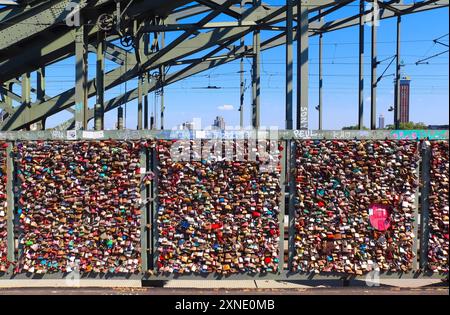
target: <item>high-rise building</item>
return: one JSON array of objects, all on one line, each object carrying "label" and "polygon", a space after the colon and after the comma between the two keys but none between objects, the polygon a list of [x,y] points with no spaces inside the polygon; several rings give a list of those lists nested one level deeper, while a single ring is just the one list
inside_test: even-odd
[{"label": "high-rise building", "polygon": [[194,130],[195,125],[194,124],[193,122],[187,122],[183,123],[180,129],[185,130],[190,130],[190,131]]},{"label": "high-rise building", "polygon": [[380,115],[379,118],[379,127],[377,128],[381,129],[384,129],[385,127],[385,119],[384,115]]},{"label": "high-rise building", "polygon": [[225,130],[225,126],[226,126],[224,118],[220,116],[217,116],[216,119],[215,119],[212,127],[214,128],[212,129]]},{"label": "high-rise building", "polygon": [[182,130],[189,130],[191,131],[196,130],[200,130],[201,128],[201,119],[199,118],[195,118],[191,121],[189,121],[185,122],[177,127],[177,129]]},{"label": "high-rise building", "polygon": [[406,123],[410,121],[410,83],[411,81],[409,77],[405,76],[400,81],[400,115],[399,119],[400,123]]}]

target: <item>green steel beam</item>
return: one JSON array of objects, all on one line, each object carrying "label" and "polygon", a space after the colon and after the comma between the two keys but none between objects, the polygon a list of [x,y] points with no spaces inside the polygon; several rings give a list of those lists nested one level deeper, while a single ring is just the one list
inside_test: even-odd
[{"label": "green steel beam", "polygon": [[[87,83],[88,70],[87,49],[87,27],[82,23],[77,29],[76,33],[75,44],[76,61],[75,62],[76,73],[75,84],[75,130],[87,130],[87,114],[88,106]],[[37,107],[43,106],[44,103]]]},{"label": "green steel beam", "polygon": [[297,90],[297,129],[301,129],[305,130],[309,129],[309,99],[308,95],[309,91],[309,36],[308,32],[309,26],[309,17],[308,19],[309,11],[307,4],[310,2],[306,0],[301,0],[301,4],[297,8],[298,12],[297,16],[299,20],[297,36]]},{"label": "green steel beam", "polygon": [[[12,83],[9,83],[10,87],[8,88],[2,87],[0,84],[0,91],[7,99],[7,100],[11,101],[11,107],[12,105],[12,101],[21,102],[22,100],[21,96],[16,94],[12,91]],[[18,82],[20,82],[19,80]]]},{"label": "green steel beam", "polygon": [[[73,34],[68,34],[71,30],[65,27],[60,27],[56,29],[54,27],[51,31],[38,33],[28,33],[34,38],[30,42],[22,43],[20,49],[14,43],[7,48],[12,50],[4,53],[4,60],[0,59],[0,71],[3,75],[2,78],[13,77],[25,72],[30,72],[54,62],[71,56],[71,51],[74,50],[69,47],[73,42]],[[144,11],[153,9],[157,6],[163,7],[171,5],[165,3],[162,5],[161,0],[148,2],[133,4],[128,11],[134,10],[134,12],[140,10]],[[264,10],[261,10],[252,15],[252,18],[267,18],[267,16],[273,9],[268,6],[264,6]],[[182,19],[183,16],[190,16],[194,14],[189,12],[194,9],[184,10],[177,11],[178,16],[177,21]],[[93,27],[93,34],[90,34],[90,40],[95,43],[96,37],[96,29]],[[318,1],[329,6],[340,1],[335,1],[329,0],[327,1]],[[14,64],[11,66],[7,55],[16,57]],[[178,3],[181,5],[190,1],[172,1],[169,3]],[[225,0],[216,0],[217,3],[223,4]],[[239,8],[232,8],[237,12],[241,13]],[[282,19],[282,16],[272,22],[275,22]],[[111,11],[100,11],[100,13],[106,13]],[[209,12],[202,8],[201,12]],[[29,45],[25,50],[23,45]],[[250,13],[246,12],[247,18]],[[117,36],[110,38],[117,39]],[[31,14],[37,14],[35,11]],[[17,67],[18,63],[21,66]],[[176,5],[171,4],[172,7]]]},{"label": "green steel beam", "polygon": [[[219,57],[225,59],[220,62],[215,61],[205,65],[205,64],[197,66],[191,70],[186,74],[178,78],[177,73],[171,76],[170,77],[166,84],[168,85],[179,81],[179,80],[187,78],[188,76],[197,74],[207,70],[235,60],[241,56],[240,52],[239,54],[233,56],[229,55]],[[109,101],[106,107],[107,111],[115,108],[121,104],[125,102],[129,102],[137,98],[137,94],[135,89],[123,95]],[[274,48],[285,44],[286,40],[285,37],[285,33],[281,33],[263,42],[261,48],[263,50]],[[252,47],[248,47],[250,48],[243,54],[247,55],[252,54]],[[297,33],[294,28],[294,39],[297,38]],[[359,25],[359,17],[358,20],[355,20],[355,25]],[[154,91],[154,88],[152,87],[149,92]],[[199,61],[203,61],[208,59],[199,59]]]},{"label": "green steel beam", "polygon": [[[12,17],[5,22],[0,19],[0,50],[6,49],[10,46],[27,39],[39,33],[47,30],[53,27],[58,26],[65,25],[66,19],[71,12],[71,3],[75,2],[71,0],[60,0],[58,1],[46,1],[41,5],[33,7]],[[114,2],[114,0],[98,0],[94,2],[89,2],[86,0],[79,0],[78,4],[81,10],[86,8],[99,9],[105,4]],[[91,4],[95,2],[95,6]]]},{"label": "green steel beam", "polygon": [[[241,17],[241,15],[231,8],[227,7],[229,6],[224,6],[224,3],[218,3],[221,1],[207,0],[195,0],[195,2],[197,2],[203,5],[211,8],[216,11],[220,11],[220,13],[223,13],[232,17],[239,20]],[[234,0],[232,4],[240,4],[240,0]]]},{"label": "green steel beam", "polygon": [[358,68],[359,72],[358,83],[358,129],[362,130],[364,126],[364,63],[365,41],[365,16],[363,15],[365,8],[365,4],[364,0],[360,0],[359,7],[360,11],[359,22],[359,53]]},{"label": "green steel beam", "polygon": [[[417,3],[411,4],[406,4],[402,5],[392,4],[393,8],[397,8],[401,11],[401,15],[405,15],[422,12],[430,10],[444,8],[449,6],[449,0],[433,0],[431,1],[425,1]],[[322,33],[334,31],[341,29],[350,27],[359,24],[359,20],[360,14],[358,14],[353,16],[334,20],[335,21],[326,22],[322,28],[316,31]],[[391,18],[396,16],[396,13],[390,10],[383,10],[380,14],[380,19],[386,19]],[[368,15],[371,13],[371,9],[369,9],[364,11],[364,15]]]},{"label": "green steel beam", "polygon": [[[21,95],[22,93],[21,101],[23,107],[28,108],[31,106],[31,82],[30,73],[26,73],[22,75],[22,80],[21,84],[22,88]],[[27,128],[31,127],[30,126],[29,122],[28,124],[26,123],[29,119],[28,112],[25,111],[23,115],[21,117],[22,121],[24,121],[26,125],[26,129]]]},{"label": "green steel beam", "polygon": [[[29,109],[25,108],[21,108],[4,123],[0,128],[9,130],[20,128],[16,120],[18,115],[28,110],[32,112],[30,116],[38,122],[42,117],[47,117],[64,109],[73,106],[74,102],[73,91],[69,90],[52,99],[40,104],[39,108],[35,106]],[[220,43],[224,41],[241,37],[244,32],[248,32],[251,27],[247,28],[243,27],[240,33],[233,29],[235,36],[224,29],[217,29],[212,32],[203,33],[189,40],[190,44],[194,44],[197,38],[197,42],[212,41],[216,43]],[[276,10],[272,8],[263,14],[262,10],[255,12],[250,11],[247,17],[251,20],[256,18],[262,20],[266,19],[268,15],[272,14],[273,19],[266,22],[270,24],[283,19],[285,15],[285,10],[280,9]],[[448,6],[448,0],[446,1],[434,1],[432,5],[428,0],[427,5],[421,5],[417,4],[409,6],[401,6],[403,14],[407,14],[439,7]],[[116,86],[122,82],[131,78],[136,77],[140,73],[134,69],[125,69],[130,71],[122,72],[123,66],[110,73],[110,78],[119,73],[120,81],[110,80],[110,84],[105,86],[106,89]],[[162,60],[162,64],[168,64],[186,56],[211,47],[206,45],[195,51],[187,49],[183,53],[179,47],[169,53],[167,59]],[[359,14],[356,18],[346,19],[344,23],[341,21],[326,23],[320,31],[327,31],[355,25],[359,22]],[[314,1],[313,5],[306,5],[314,10],[325,6],[329,7],[338,3],[343,3],[343,1]],[[89,90],[89,96],[95,95],[95,87],[92,81],[88,84]],[[384,10],[381,18],[387,18],[392,17],[392,11]],[[226,37],[224,38],[219,34],[214,38],[208,38],[211,33],[224,33]],[[96,35],[95,26],[90,35]],[[282,35],[279,44],[283,44],[284,40]],[[272,41],[272,45],[277,45],[277,41]],[[122,77],[121,73],[126,73]],[[237,10],[240,8],[232,8]],[[178,53],[174,52],[178,49]],[[147,71],[150,69],[143,69]]]},{"label": "green steel beam", "polygon": [[212,130],[208,130],[200,132],[184,130],[133,130],[77,131],[48,130],[44,131],[14,131],[0,132],[0,141],[68,140],[107,140],[111,139],[124,140],[159,139],[175,140],[192,139],[196,140],[205,139],[244,139],[248,138],[252,139],[267,139],[277,131],[279,140],[383,140],[428,140],[433,141],[449,139],[449,130],[378,130],[374,131],[346,130],[322,130],[280,130],[276,131],[272,130],[258,130],[250,129],[248,130],[228,130],[224,132]]},{"label": "green steel beam", "polygon": [[377,75],[378,60],[377,49],[377,40],[379,23],[378,8],[378,0],[374,0],[373,5],[372,11],[371,28],[371,109],[370,130],[377,130],[376,122],[377,106],[377,88],[378,84]]},{"label": "green steel beam", "polygon": [[[199,35],[178,45],[178,48],[163,56],[157,61],[149,65],[144,64],[140,71],[137,66],[135,56],[131,57],[127,64],[109,72],[105,76],[105,89],[107,90],[116,86],[130,79],[134,78],[141,71],[149,71],[158,67],[162,64],[166,64],[172,61],[209,48],[225,41],[236,39],[249,31],[248,27],[247,29],[235,29],[217,30]],[[75,89],[71,89],[51,99],[30,109],[23,109],[31,112],[31,120],[38,120],[45,116],[51,115],[76,104],[74,99]],[[1,129],[7,129],[12,130],[22,128],[18,122],[10,119],[14,121],[9,121],[3,124]],[[93,79],[87,84],[89,97],[94,96],[96,92]]]},{"label": "green steel beam", "polygon": [[[65,25],[65,19],[70,11],[64,11],[64,14],[55,21],[56,17],[51,18],[47,21],[43,19],[47,14],[40,11],[46,11],[50,1],[46,1],[46,6],[38,6],[21,14],[16,12],[18,14],[3,23],[0,19],[0,29],[7,26],[11,23],[16,25],[22,28],[19,33],[26,37],[19,37],[14,41],[8,41],[9,45],[3,50],[0,59],[0,72],[2,76],[0,79],[0,83],[8,78],[14,78],[26,72],[31,72],[54,62],[74,55],[73,48],[74,29]],[[150,1],[140,0],[135,0],[129,8],[127,13],[133,14],[133,19],[138,18],[145,18],[155,10],[161,14],[167,14],[176,7],[183,5],[190,1],[184,0],[154,0]],[[97,36],[97,30],[95,22],[100,14],[107,13],[113,13],[115,7],[114,0],[103,0],[99,1],[89,1],[88,7],[82,6],[88,14],[91,26],[93,26],[89,36],[91,42],[96,42]],[[43,24],[39,31],[34,32],[29,29],[27,23],[23,22],[26,18],[32,18],[31,25],[36,24]],[[61,1],[52,1],[55,6],[59,8],[68,4],[70,1]],[[4,31],[0,31],[0,37],[5,33],[14,37],[14,33],[10,29]],[[111,35],[109,40],[119,39],[118,35]],[[122,23],[124,28],[128,28],[129,22]],[[42,12],[43,17],[39,17]],[[20,46],[17,45],[20,40]]]},{"label": "green steel beam", "polygon": [[104,84],[105,60],[105,34],[99,31],[98,36],[97,50],[96,72],[96,90],[97,88],[95,111],[95,130],[103,130],[104,128],[104,91],[105,93]]},{"label": "green steel beam", "polygon": [[[166,74],[166,68],[163,64],[159,69],[161,83],[160,90],[160,96],[159,94],[160,102],[160,129],[163,130],[165,129],[165,109],[166,111],[165,105],[166,107],[165,100],[165,96]],[[159,44],[160,49],[165,49],[166,47],[166,38],[165,33],[161,33],[159,37],[160,42],[160,46]],[[155,115],[156,117],[156,112]]]},{"label": "green steel beam", "polygon": [[293,89],[294,67],[293,40],[294,42],[294,27],[293,23],[294,11],[293,12],[294,4],[294,0],[286,0],[287,11],[286,28],[286,84],[285,88],[286,100],[286,120],[285,124],[287,130],[293,129]]},{"label": "green steel beam", "polygon": [[[259,129],[261,121],[261,115],[260,111],[261,105],[261,31],[259,28],[255,28],[253,35],[253,48],[252,81],[252,126]],[[253,0],[254,9],[258,8],[261,4],[261,0]]]}]

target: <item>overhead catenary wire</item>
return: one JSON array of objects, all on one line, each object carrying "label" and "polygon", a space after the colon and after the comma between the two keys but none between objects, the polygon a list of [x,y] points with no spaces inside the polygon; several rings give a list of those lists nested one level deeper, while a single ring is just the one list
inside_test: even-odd
[{"label": "overhead catenary wire", "polygon": [[434,43],[442,45],[446,47],[449,47],[449,45],[444,43],[441,41],[439,40],[449,35],[448,33],[444,35],[437,38],[433,40]]},{"label": "overhead catenary wire", "polygon": [[442,52],[441,52],[433,55],[424,59],[422,59],[416,62],[415,64],[418,65],[424,64],[428,64],[428,60],[430,60],[434,58],[449,52],[449,50],[447,50]]},{"label": "overhead catenary wire", "polygon": [[441,36],[437,38],[432,40],[433,44],[432,45],[422,57],[423,58],[415,62],[415,65],[418,65],[429,64],[428,60],[430,60],[438,57],[448,52],[450,50],[448,50],[434,54],[428,57],[424,57],[438,44],[442,45],[448,48],[450,46],[449,45],[442,42],[439,40],[449,35],[449,33],[446,34]]},{"label": "overhead catenary wire", "polygon": [[[333,45],[335,51],[332,58],[323,58],[326,59],[332,59],[331,63],[326,62],[322,64],[337,65],[357,65],[357,62],[341,62],[335,61],[347,58],[355,58],[353,57],[342,57],[336,56],[336,51],[340,45],[356,45],[359,43],[353,42],[348,42],[332,43],[324,43],[324,45]],[[271,83],[272,85],[271,78],[277,76],[282,76],[285,74],[281,73],[271,72],[270,70],[266,70],[265,65],[272,65],[283,64],[281,63],[268,61],[267,59],[262,59],[261,66],[262,64],[263,74],[269,76],[268,85],[270,89],[272,88]],[[213,75],[214,69],[209,75],[209,77],[231,77],[235,75],[234,73],[214,73]],[[350,77],[354,74],[346,74],[336,73],[334,74],[324,74],[325,77]],[[415,78],[432,78],[437,79],[444,76],[448,78],[448,74],[446,75],[434,75],[428,76],[414,75]],[[402,43],[410,43],[429,42],[429,39],[425,40],[416,39],[414,40],[410,40],[402,41]],[[395,41],[379,41],[378,44],[386,44],[395,43]],[[196,76],[191,76],[190,78],[203,78],[206,76],[198,75]],[[125,93],[129,92],[128,91],[128,86],[126,81],[125,84]],[[133,63],[127,62],[126,68],[129,66],[133,66]],[[314,43],[310,43],[310,47],[311,46],[319,45]],[[407,63],[404,65],[412,65],[415,63]],[[442,65],[448,65],[448,63],[439,63]],[[317,76],[317,74],[310,74],[310,76]],[[439,38],[437,39],[442,39],[445,35]],[[317,63],[311,62],[309,64],[315,64]],[[167,68],[166,73],[170,72]],[[113,78],[116,76],[111,76],[109,77]],[[50,77],[57,77],[55,76],[47,76]],[[126,116],[126,109],[125,111],[125,118]],[[310,60],[314,60],[312,57]],[[436,65],[438,63],[433,63]]]}]

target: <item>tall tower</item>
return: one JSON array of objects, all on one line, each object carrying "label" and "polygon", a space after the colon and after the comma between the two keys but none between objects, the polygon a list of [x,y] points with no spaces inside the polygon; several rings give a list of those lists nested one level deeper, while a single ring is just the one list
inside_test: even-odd
[{"label": "tall tower", "polygon": [[219,116],[218,115],[214,121],[213,125],[213,129],[220,130],[225,130],[225,121],[223,117]]},{"label": "tall tower", "polygon": [[404,76],[400,81],[400,118],[399,116],[400,123],[406,123],[410,121],[410,84],[411,80],[408,76]]},{"label": "tall tower", "polygon": [[379,129],[384,129],[385,127],[385,120],[384,115],[380,115],[379,118]]}]

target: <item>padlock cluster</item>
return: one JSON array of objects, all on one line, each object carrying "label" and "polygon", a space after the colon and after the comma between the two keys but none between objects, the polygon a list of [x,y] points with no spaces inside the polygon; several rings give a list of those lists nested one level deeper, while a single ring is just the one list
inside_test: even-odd
[{"label": "padlock cluster", "polygon": [[430,210],[430,233],[428,259],[429,267],[433,272],[448,273],[449,269],[449,141],[433,141],[431,148],[432,152],[431,167],[431,174],[430,183],[431,183],[429,200]]},{"label": "padlock cluster", "polygon": [[0,142],[0,274],[7,271],[9,265],[7,257],[7,200],[6,183],[7,179],[6,164],[6,151],[7,143],[3,142]]},{"label": "padlock cluster", "polygon": [[108,141],[96,142],[84,141],[64,142],[60,141],[48,142],[20,142],[15,149],[17,178],[20,189],[17,211],[20,223],[19,244],[19,261],[15,271],[40,274],[45,273],[78,271],[84,273],[121,274],[132,274],[140,271],[141,260],[140,199],[140,151],[141,143],[125,141]]},{"label": "padlock cluster", "polygon": [[[295,200],[296,215],[295,220],[295,255],[292,266],[294,272],[333,272],[362,275],[373,270],[379,270],[387,272],[405,272],[411,270],[414,257],[413,245],[416,232],[414,231],[416,194],[418,183],[418,143],[413,141],[392,141],[322,140],[318,141],[296,141],[296,184],[297,194]],[[378,231],[371,225],[370,214],[372,204],[380,204],[390,209],[388,218],[390,226],[386,231]]]},{"label": "padlock cluster", "polygon": [[[217,149],[201,141],[187,141],[176,150],[170,148],[175,144],[170,141],[158,141],[157,146],[158,164],[158,186],[159,204],[157,222],[158,238],[157,247],[158,253],[157,268],[160,273],[181,274],[213,274],[226,275],[242,273],[249,274],[273,273],[278,271],[280,231],[279,224],[281,187],[280,182],[281,167],[278,161],[274,167],[263,170],[266,163],[278,159],[283,148],[276,142],[263,154],[264,149],[246,151],[238,157],[240,151],[245,144],[241,141],[237,141],[232,148]],[[188,160],[180,161],[173,156],[178,149],[191,150]],[[234,160],[223,159],[224,152],[234,152]],[[257,156],[257,160],[248,159],[253,154]]]}]

